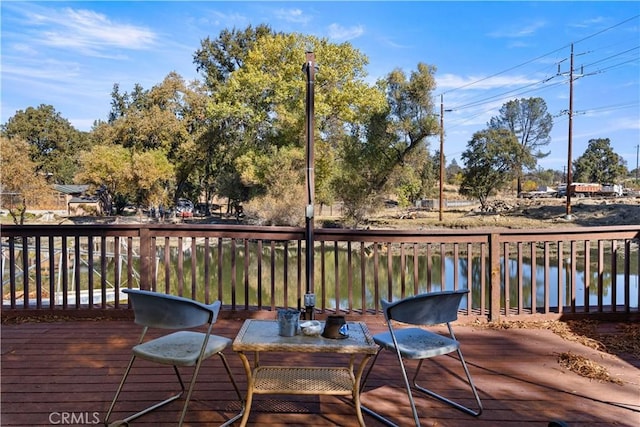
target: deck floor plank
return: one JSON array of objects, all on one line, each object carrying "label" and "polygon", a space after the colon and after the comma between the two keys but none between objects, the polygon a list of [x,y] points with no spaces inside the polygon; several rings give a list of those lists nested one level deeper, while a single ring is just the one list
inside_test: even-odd
[{"label": "deck floor plank", "polygon": [[[640,361],[628,357],[622,358],[597,351],[562,339],[548,330],[526,329],[493,330],[467,325],[456,325],[456,332],[484,405],[484,413],[478,418],[472,418],[432,399],[417,399],[424,426],[546,426],[550,420],[562,420],[571,426],[640,426]],[[102,421],[129,358],[131,346],[136,342],[140,329],[129,320],[78,321],[6,324],[1,329],[1,402],[0,425],[5,426],[43,426],[60,423],[61,414],[73,414],[80,425],[91,425]],[[353,408],[346,399],[329,396],[256,396],[249,421],[249,426],[357,426]],[[204,364],[191,402],[186,425],[194,426],[217,425],[235,414],[241,407],[218,358],[212,358]],[[391,353],[383,351],[362,397],[364,404],[381,412],[402,426],[413,424],[396,361]],[[175,389],[173,372],[141,361],[135,367],[116,416],[122,416],[166,395],[166,391]],[[470,393],[456,375],[442,375],[448,371],[455,371],[458,366],[455,360],[445,357],[425,364],[421,377],[439,390],[472,405]],[[586,356],[607,367],[611,374],[623,381],[622,385],[586,379],[564,369],[557,362],[558,354],[569,351]],[[265,363],[285,360],[294,365],[327,366],[338,365],[346,361],[335,355],[307,354],[265,355],[260,359]],[[134,426],[174,425],[179,416],[180,402],[175,402],[135,421]],[[219,319],[214,333],[232,338],[238,333],[242,320]],[[239,357],[229,348],[225,353],[241,389],[246,389],[246,379]],[[365,317],[372,334],[385,331],[384,322],[378,317]],[[377,427],[380,423],[365,414],[366,425]]]}]

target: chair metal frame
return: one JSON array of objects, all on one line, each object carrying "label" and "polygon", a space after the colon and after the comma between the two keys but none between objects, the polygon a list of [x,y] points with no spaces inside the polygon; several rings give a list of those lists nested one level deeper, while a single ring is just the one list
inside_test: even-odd
[{"label": "chair metal frame", "polygon": [[[177,366],[193,366],[193,372],[178,425],[182,426],[202,362],[213,355],[219,356],[242,405],[242,410],[221,426],[227,426],[241,418],[244,412],[244,400],[227,361],[222,352],[232,341],[227,338],[211,334],[222,303],[218,301],[208,305],[186,298],[144,290],[126,289],[122,291],[128,294],[134,311],[135,323],[144,327],[138,342],[132,349],[132,355],[128,365],[104,420],[104,424],[110,426],[126,425],[133,420],[180,398],[185,393],[185,386]],[[125,418],[109,423],[110,417],[135,361],[138,357],[153,362],[172,366],[180,386],[180,391],[170,397]],[[148,331],[157,328],[175,331],[160,337],[145,341],[145,337]],[[189,344],[199,344],[201,339],[202,344],[197,352],[186,350]],[[206,333],[189,330],[206,324],[208,325]],[[168,348],[163,348],[163,344],[169,344],[172,348],[181,347],[180,353]]]},{"label": "chair metal frame", "polygon": [[[425,293],[393,302],[381,300],[384,314],[389,331],[372,336],[374,341],[380,346],[362,382],[361,390],[363,391],[369,375],[381,351],[386,349],[394,352],[398,359],[415,423],[419,427],[420,423],[412,391],[412,385],[416,390],[452,406],[461,411],[476,417],[481,415],[483,409],[481,401],[450,323],[457,320],[457,313],[461,300],[470,290],[460,290]],[[418,384],[417,378],[425,359],[456,352],[461,363],[477,404],[477,411],[462,405]],[[432,326],[442,324],[447,324],[449,336],[434,333],[422,328],[416,327],[394,328],[394,322],[418,326]],[[403,359],[420,360],[410,383]],[[387,425],[396,426],[393,422],[372,410],[363,406],[362,410]]]}]

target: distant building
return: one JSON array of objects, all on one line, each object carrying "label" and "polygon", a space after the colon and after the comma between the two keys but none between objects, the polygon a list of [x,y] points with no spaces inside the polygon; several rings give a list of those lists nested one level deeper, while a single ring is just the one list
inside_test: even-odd
[{"label": "distant building", "polygon": [[89,185],[68,185],[54,184],[53,189],[64,196],[67,208],[67,214],[71,216],[94,216],[103,214],[102,204],[99,196],[86,194],[89,189]]}]

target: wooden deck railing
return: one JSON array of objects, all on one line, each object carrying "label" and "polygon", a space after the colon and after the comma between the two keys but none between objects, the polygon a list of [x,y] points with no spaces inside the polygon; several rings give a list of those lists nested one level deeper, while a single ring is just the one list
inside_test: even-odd
[{"label": "wooden deck railing", "polygon": [[[316,310],[321,313],[335,311],[354,315],[380,312],[379,298],[393,299],[431,290],[469,288],[471,292],[461,308],[461,315],[483,317],[494,321],[506,316],[589,314],[627,316],[638,314],[640,267],[640,228],[631,226],[529,230],[453,230],[423,231],[315,229],[314,280],[311,291],[317,295]],[[1,229],[3,310],[106,310],[121,308],[126,300],[120,292],[124,288],[152,289],[207,301],[219,299],[233,311],[273,310],[277,307],[300,307],[306,288],[304,229],[291,227],[260,227],[237,225],[92,224],[67,226],[37,225],[16,226],[6,225]]]}]

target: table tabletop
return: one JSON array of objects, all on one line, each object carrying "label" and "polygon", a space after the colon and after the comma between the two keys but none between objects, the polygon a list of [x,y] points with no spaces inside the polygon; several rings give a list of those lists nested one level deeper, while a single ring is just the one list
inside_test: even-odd
[{"label": "table tabletop", "polygon": [[[232,349],[237,352],[250,351],[293,352],[317,352],[359,354],[375,354],[379,348],[374,342],[366,324],[358,321],[347,322],[349,329],[347,338],[341,339],[333,339],[320,336],[308,336],[301,334],[290,337],[284,337],[279,335],[278,321],[272,320],[246,319],[232,344]],[[321,322],[323,329],[325,322]]]}]

